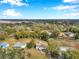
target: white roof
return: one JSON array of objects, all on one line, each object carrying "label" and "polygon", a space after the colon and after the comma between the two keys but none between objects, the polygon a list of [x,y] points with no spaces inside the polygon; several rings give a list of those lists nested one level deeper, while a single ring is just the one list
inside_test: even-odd
[{"label": "white roof", "polygon": [[17,42],[14,44],[15,49],[16,48],[25,48],[26,46],[26,44],[25,43]]},{"label": "white roof", "polygon": [[71,37],[74,37],[75,34],[71,32],[68,32],[64,33]]},{"label": "white roof", "polygon": [[67,51],[71,48],[68,47],[59,47],[59,51]]}]

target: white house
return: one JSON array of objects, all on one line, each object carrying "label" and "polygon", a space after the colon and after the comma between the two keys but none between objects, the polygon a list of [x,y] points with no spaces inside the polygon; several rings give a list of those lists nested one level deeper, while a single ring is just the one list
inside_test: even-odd
[{"label": "white house", "polygon": [[16,42],[13,47],[16,48],[25,48],[26,47],[26,43]]},{"label": "white house", "polygon": [[65,32],[65,36],[66,35],[70,37],[74,37],[76,35],[74,33],[70,32]]},{"label": "white house", "polygon": [[61,46],[60,48],[59,46],[59,51],[63,52],[64,51],[65,52],[69,50],[71,48],[69,47]]}]

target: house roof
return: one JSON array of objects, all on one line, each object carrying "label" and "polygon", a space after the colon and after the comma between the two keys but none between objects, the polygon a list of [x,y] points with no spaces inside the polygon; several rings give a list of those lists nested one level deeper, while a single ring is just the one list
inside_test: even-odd
[{"label": "house roof", "polygon": [[65,32],[65,34],[73,34],[75,33],[69,32]]},{"label": "house roof", "polygon": [[70,37],[74,37],[75,34],[71,32],[65,32],[66,35]]},{"label": "house roof", "polygon": [[36,44],[36,47],[45,49],[46,48],[43,43],[42,45],[42,42],[39,42],[40,43]]},{"label": "house roof", "polygon": [[63,46],[61,47],[59,47],[59,51],[67,51],[71,48],[69,47],[67,47]]},{"label": "house roof", "polygon": [[2,48],[6,48],[10,45],[6,42],[2,42],[4,43],[0,43],[0,45]]},{"label": "house roof", "polygon": [[27,46],[26,45],[25,43],[17,42],[14,44],[15,49],[16,48],[18,48],[19,46],[19,48],[23,46]]}]

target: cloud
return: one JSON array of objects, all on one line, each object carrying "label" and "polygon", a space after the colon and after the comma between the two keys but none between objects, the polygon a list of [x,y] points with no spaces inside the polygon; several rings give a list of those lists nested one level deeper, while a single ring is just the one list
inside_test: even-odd
[{"label": "cloud", "polygon": [[70,13],[64,14],[64,16],[73,16],[71,17],[75,16],[79,16],[79,12],[74,12]]},{"label": "cloud", "polygon": [[44,8],[44,10],[48,9],[57,10],[71,10],[76,8],[79,7],[79,5],[60,5],[58,6],[46,8]]},{"label": "cloud", "polygon": [[19,12],[17,12],[13,9],[8,9],[3,11],[3,16],[15,16],[13,17],[21,16],[21,13]]},{"label": "cloud", "polygon": [[79,19],[78,15],[79,17],[79,12],[73,12],[69,13],[66,13],[56,17],[56,18],[61,19]]},{"label": "cloud", "polygon": [[76,3],[74,2],[79,3],[79,0],[64,0],[64,2],[71,2]]},{"label": "cloud", "polygon": [[68,6],[61,5],[59,6],[53,7],[53,9],[62,10],[68,10],[73,9],[78,7],[79,5],[75,5],[71,6],[67,5]]},{"label": "cloud", "polygon": [[[21,0],[2,0],[1,3],[4,4],[2,3],[7,3],[12,5],[23,6],[28,6],[29,4],[21,2],[23,1]],[[26,1],[27,1],[28,0],[26,0]]]}]

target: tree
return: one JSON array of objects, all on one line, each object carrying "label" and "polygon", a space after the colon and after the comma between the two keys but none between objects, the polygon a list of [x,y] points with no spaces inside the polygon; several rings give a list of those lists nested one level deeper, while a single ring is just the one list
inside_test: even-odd
[{"label": "tree", "polygon": [[32,32],[31,34],[30,32],[30,37],[33,38],[38,38],[38,33],[34,32]]},{"label": "tree", "polygon": [[79,33],[76,33],[75,38],[75,39],[79,39]]},{"label": "tree", "polygon": [[52,38],[57,38],[59,34],[59,32],[54,32],[56,31],[52,32],[53,33],[49,36]]},{"label": "tree", "polygon": [[42,34],[41,32],[40,38],[41,40],[48,41],[49,37],[48,33],[47,32],[43,32]]}]

